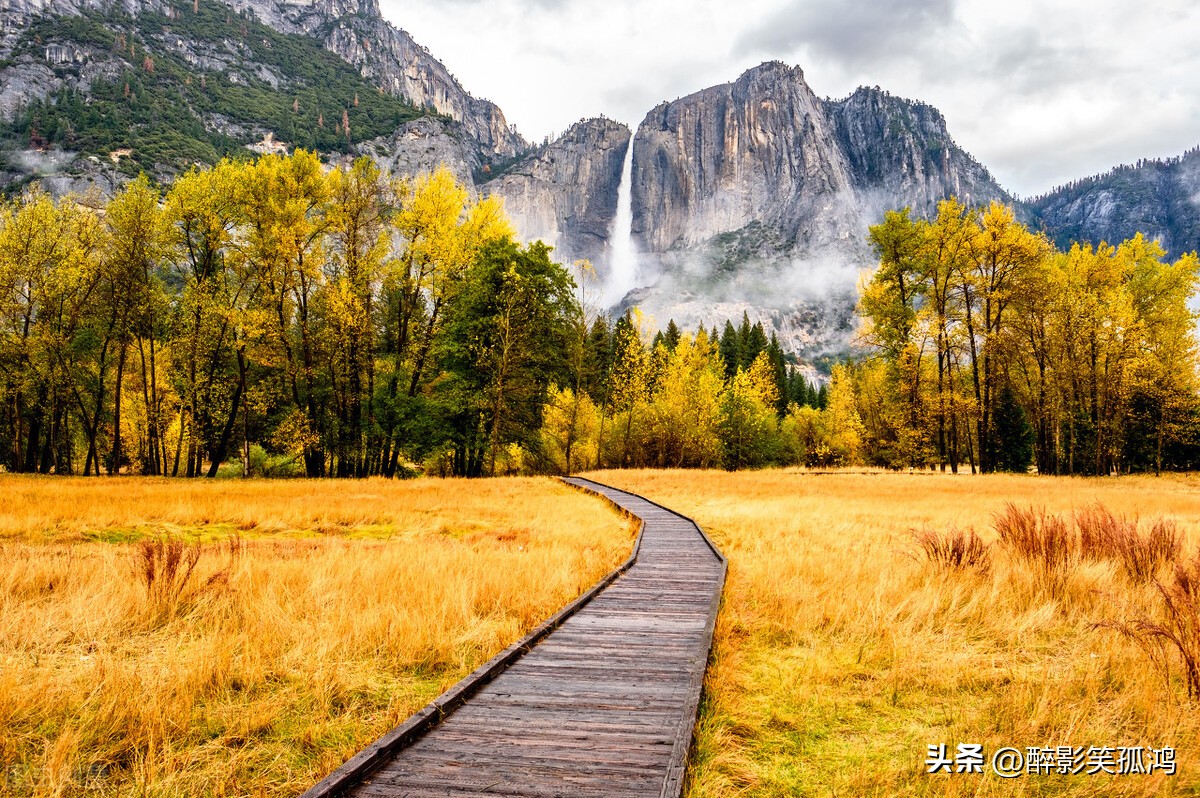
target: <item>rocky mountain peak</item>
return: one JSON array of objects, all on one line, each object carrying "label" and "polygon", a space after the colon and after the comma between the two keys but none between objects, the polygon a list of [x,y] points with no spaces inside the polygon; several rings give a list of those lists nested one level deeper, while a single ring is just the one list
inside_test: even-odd
[{"label": "rocky mountain peak", "polygon": [[764,79],[775,80],[788,79],[807,85],[804,76],[803,69],[798,65],[790,65],[780,60],[769,60],[747,70],[739,77],[739,81],[744,80]]},{"label": "rocky mountain peak", "polygon": [[851,189],[845,162],[835,143],[834,132],[819,101],[804,80],[802,70],[771,61],[744,73],[736,81],[704,90],[653,109],[640,126],[634,144],[633,193],[633,229],[646,249],[656,252],[697,245],[718,234],[737,230],[754,221],[769,219],[787,227],[787,218],[828,216],[830,208],[811,204],[813,197],[843,194]]},{"label": "rocky mountain peak", "polygon": [[854,113],[862,115],[884,116],[895,113],[902,113],[916,118],[927,132],[948,136],[945,118],[939,110],[932,106],[918,100],[910,100],[898,97],[879,87],[860,86],[845,99],[833,103]]},{"label": "rocky mountain peak", "polygon": [[825,101],[826,109],[836,128],[839,142],[846,155],[860,199],[872,204],[879,200],[891,205],[909,205],[921,212],[931,211],[941,199],[953,195],[969,205],[997,199],[1011,202],[1011,197],[998,186],[987,170],[956,144],[948,132],[945,118],[937,109],[925,103],[897,97],[877,87],[860,87],[846,99]]}]

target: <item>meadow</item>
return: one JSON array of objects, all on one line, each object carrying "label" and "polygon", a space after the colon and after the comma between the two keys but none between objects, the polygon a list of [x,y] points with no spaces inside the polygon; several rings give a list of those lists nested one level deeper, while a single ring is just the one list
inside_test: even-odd
[{"label": "meadow", "polygon": [[[686,791],[688,798],[739,796],[1183,795],[1196,793],[1200,715],[1181,656],[1167,641],[1137,636],[1138,622],[1168,623],[1164,596],[1174,597],[1182,624],[1171,628],[1200,644],[1196,591],[1181,594],[1176,572],[1200,575],[1200,478],[1190,477],[1069,478],[778,471],[610,471],[592,475],[695,517],[729,557],[730,567]],[[99,479],[3,476],[0,484],[0,796],[289,796],[297,794],[590,585],[627,555],[635,528],[599,501],[547,479],[314,481]],[[1170,746],[1176,751],[1177,775],[1058,775],[926,774],[928,745],[979,744],[989,754],[1002,746]],[[1179,548],[1119,548],[1120,529],[1146,543],[1172,536]],[[1112,534],[1087,538],[1077,520]],[[1043,551],[1024,529],[1057,542]]]},{"label": "meadow", "polygon": [[[1200,479],[1193,477],[1070,478],[879,473],[608,471],[591,476],[645,495],[697,520],[727,555],[730,566],[685,795],[694,798],[744,796],[1191,795],[1199,791],[1200,715],[1177,650],[1160,639],[1136,639],[1120,632],[1170,620],[1154,576],[1177,602],[1180,635],[1200,643],[1195,611],[1199,589],[1180,592],[1171,562],[1103,556],[1067,544],[1077,515],[1128,531],[1138,518],[1137,537],[1148,542],[1156,519],[1182,544],[1174,560],[1193,576],[1200,533]],[[1177,775],[1023,775],[1009,781],[990,774],[927,774],[928,745],[946,744],[951,758],[958,744],[981,744],[988,757],[1001,747],[1174,747]],[[1050,533],[1063,533],[1061,561],[1049,566],[1014,540],[1020,518],[1033,518]],[[978,557],[930,556],[925,544],[970,541],[970,530],[978,533]]]},{"label": "meadow", "polygon": [[313,481],[94,479],[0,475],[0,796],[294,796],[593,584],[628,556],[635,526],[600,501],[548,479],[318,482]]}]

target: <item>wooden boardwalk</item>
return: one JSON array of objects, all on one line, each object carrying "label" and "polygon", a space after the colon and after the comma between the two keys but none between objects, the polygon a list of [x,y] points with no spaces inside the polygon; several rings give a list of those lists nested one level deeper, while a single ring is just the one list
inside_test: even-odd
[{"label": "wooden boardwalk", "polygon": [[692,521],[640,497],[579,478],[567,482],[602,495],[644,521],[634,552],[628,562],[521,642],[502,653],[400,727],[387,734],[301,798],[435,796],[475,797],[496,796],[606,796],[610,798],[679,796],[726,569],[725,560]]}]

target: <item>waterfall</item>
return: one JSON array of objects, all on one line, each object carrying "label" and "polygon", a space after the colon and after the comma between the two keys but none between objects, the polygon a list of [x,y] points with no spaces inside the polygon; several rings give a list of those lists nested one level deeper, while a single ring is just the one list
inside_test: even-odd
[{"label": "waterfall", "polygon": [[632,189],[631,185],[633,158],[633,140],[631,136],[624,160],[618,191],[617,208],[609,239],[610,249],[609,268],[603,284],[602,301],[607,308],[616,305],[637,283],[639,277],[638,256],[632,236]]}]

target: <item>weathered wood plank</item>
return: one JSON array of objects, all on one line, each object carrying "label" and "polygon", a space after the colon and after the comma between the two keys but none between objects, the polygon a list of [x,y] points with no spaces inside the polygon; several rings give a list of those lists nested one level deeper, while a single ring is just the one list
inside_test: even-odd
[{"label": "weathered wood plank", "polygon": [[638,796],[676,798],[680,792],[726,569],[724,558],[696,523],[641,497],[575,477],[566,482],[598,494],[643,522],[631,559],[591,590],[396,729],[356,756],[301,798],[431,796]]}]

